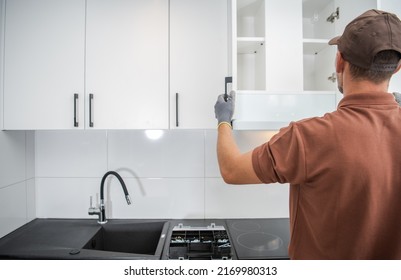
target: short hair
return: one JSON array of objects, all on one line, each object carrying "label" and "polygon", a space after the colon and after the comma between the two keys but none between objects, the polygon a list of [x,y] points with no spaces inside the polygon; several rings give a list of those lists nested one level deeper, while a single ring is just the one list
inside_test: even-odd
[{"label": "short hair", "polygon": [[[389,80],[394,73],[401,58],[401,54],[399,52],[392,50],[384,50],[377,53],[373,60],[372,64],[370,69],[365,69],[357,66],[350,63],[350,72],[353,79],[360,80],[368,80],[376,84],[382,83],[383,82]],[[389,64],[391,66],[388,68]]]}]

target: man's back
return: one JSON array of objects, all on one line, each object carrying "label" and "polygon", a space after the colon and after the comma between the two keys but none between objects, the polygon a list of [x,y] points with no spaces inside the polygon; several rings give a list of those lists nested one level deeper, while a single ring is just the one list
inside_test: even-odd
[{"label": "man's back", "polygon": [[[401,259],[401,144],[401,110],[391,94],[386,93],[374,94],[356,94],[345,97],[339,106],[339,110],[323,117],[301,121],[293,125],[292,140],[274,140],[269,148],[276,163],[276,170],[291,183],[290,199],[292,240],[290,246],[290,256],[295,259],[299,258],[308,259]],[[300,157],[304,159],[304,164],[288,168],[291,160],[298,161]],[[290,148],[287,154],[274,153],[283,149]],[[293,141],[297,141],[299,148],[291,148]]]}]

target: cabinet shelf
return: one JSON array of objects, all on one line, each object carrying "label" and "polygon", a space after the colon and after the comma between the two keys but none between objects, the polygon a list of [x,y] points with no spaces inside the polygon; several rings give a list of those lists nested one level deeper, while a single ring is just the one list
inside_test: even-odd
[{"label": "cabinet shelf", "polygon": [[237,40],[237,42],[263,42],[265,41],[265,37],[238,37]]},{"label": "cabinet shelf", "polygon": [[321,52],[323,50],[329,47],[328,42],[330,40],[324,39],[303,39],[303,51],[304,55],[317,54]]},{"label": "cabinet shelf", "polygon": [[259,52],[264,51],[260,49],[263,48],[264,44],[264,39],[259,39],[261,40],[242,40],[237,42],[237,54],[256,54]]}]

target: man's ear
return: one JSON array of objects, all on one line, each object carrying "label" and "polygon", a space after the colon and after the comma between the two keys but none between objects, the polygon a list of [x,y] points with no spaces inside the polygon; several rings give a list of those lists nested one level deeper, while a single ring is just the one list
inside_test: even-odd
[{"label": "man's ear", "polygon": [[337,74],[338,73],[342,73],[344,69],[345,64],[345,60],[343,59],[342,54],[338,51],[337,50],[336,56],[336,60],[335,65]]},{"label": "man's ear", "polygon": [[394,74],[398,72],[400,70],[401,66],[401,59],[399,60],[396,70],[392,73]]}]

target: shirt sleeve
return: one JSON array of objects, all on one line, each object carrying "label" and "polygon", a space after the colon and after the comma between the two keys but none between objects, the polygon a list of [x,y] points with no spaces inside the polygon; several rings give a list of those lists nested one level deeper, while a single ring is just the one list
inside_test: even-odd
[{"label": "shirt sleeve", "polygon": [[281,129],[279,133],[272,137],[270,141],[254,149],[252,155],[252,162],[255,173],[262,182],[267,183],[273,183],[277,182],[282,183],[300,184],[305,182],[307,176],[305,150],[302,136],[297,123],[291,123],[288,127]]}]

